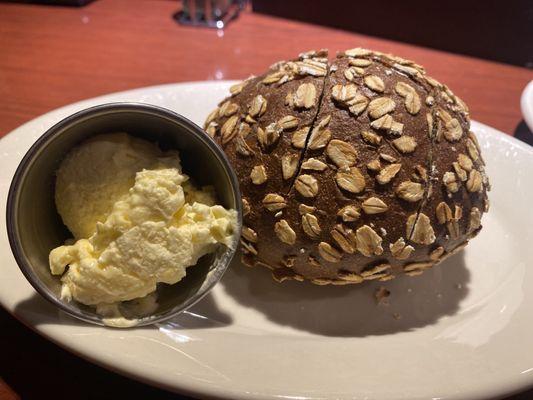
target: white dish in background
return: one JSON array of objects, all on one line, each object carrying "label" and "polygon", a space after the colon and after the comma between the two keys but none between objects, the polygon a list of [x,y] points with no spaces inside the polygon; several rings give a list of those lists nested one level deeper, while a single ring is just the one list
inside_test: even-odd
[{"label": "white dish in background", "polygon": [[[384,285],[392,292],[389,306],[376,306],[373,295],[379,284],[350,287],[322,287],[295,282],[273,283],[266,268],[250,269],[235,262],[223,279],[207,297],[187,312],[167,322],[150,327],[127,330],[115,330],[84,324],[58,311],[35,292],[19,271],[9,248],[4,219],[0,228],[0,254],[3,260],[0,284],[0,303],[23,322],[51,340],[83,357],[120,373],[170,390],[202,397],[245,399],[287,398],[292,399],[338,398],[401,399],[477,399],[498,397],[533,385],[533,219],[530,202],[533,197],[533,148],[487,126],[473,122],[472,127],[479,137],[493,187],[490,197],[492,209],[483,219],[484,229],[465,251],[419,277],[397,279]],[[100,97],[64,107],[27,123],[0,140],[0,211],[4,216],[7,191],[16,166],[33,141],[53,124],[69,114],[92,105],[115,101],[141,101],[170,108],[201,124],[205,116],[226,94],[231,82],[205,82],[144,88]]]},{"label": "white dish in background", "polygon": [[523,117],[525,121],[531,132],[533,132],[533,79],[525,88],[521,96],[521,108]]}]

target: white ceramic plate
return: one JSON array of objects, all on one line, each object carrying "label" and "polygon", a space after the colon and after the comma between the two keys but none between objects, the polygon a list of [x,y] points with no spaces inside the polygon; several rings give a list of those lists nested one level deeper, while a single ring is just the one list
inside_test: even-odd
[{"label": "white ceramic plate", "polygon": [[526,123],[531,131],[533,131],[533,79],[525,88],[521,96],[521,106],[522,114]]},{"label": "white ceramic plate", "polygon": [[[533,148],[482,124],[473,123],[473,130],[479,135],[493,186],[490,194],[492,209],[483,219],[484,229],[465,251],[419,277],[397,279],[386,285],[392,293],[389,306],[376,306],[373,296],[377,284],[354,287],[321,287],[296,282],[274,283],[265,269],[249,269],[236,262],[209,296],[187,312],[168,322],[151,327],[127,330],[107,329],[79,322],[58,311],[38,296],[19,271],[9,249],[3,218],[0,233],[0,254],[1,258],[0,301],[3,306],[29,326],[56,343],[96,363],[134,378],[172,390],[202,397],[232,398],[345,399],[466,399],[495,398],[533,385],[533,217],[531,212],[533,164]],[[105,96],[64,107],[27,123],[0,140],[0,213],[5,214],[6,193],[13,173],[22,156],[37,137],[61,118],[88,106],[120,100],[148,102],[175,110],[199,123],[227,92],[230,82],[214,82],[168,85],[141,89]]]}]

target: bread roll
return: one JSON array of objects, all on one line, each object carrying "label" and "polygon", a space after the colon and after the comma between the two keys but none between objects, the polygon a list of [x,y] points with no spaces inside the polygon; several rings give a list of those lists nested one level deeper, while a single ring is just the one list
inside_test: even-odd
[{"label": "bread roll", "polygon": [[357,48],[342,52],[330,63],[325,50],[303,53],[297,59],[276,63],[263,75],[250,78],[231,88],[231,93],[206,120],[205,130],[225,151],[236,170],[243,195],[244,223],[242,238],[243,261],[250,266],[261,265],[271,269],[274,280],[309,280],[317,285],[358,283],[368,280],[389,280],[400,274],[418,275],[460,249],[481,230],[481,215],[488,210],[487,192],[490,188],[479,146],[470,126],[468,110],[465,104],[444,85],[426,75],[423,68],[411,61],[369,50]]}]

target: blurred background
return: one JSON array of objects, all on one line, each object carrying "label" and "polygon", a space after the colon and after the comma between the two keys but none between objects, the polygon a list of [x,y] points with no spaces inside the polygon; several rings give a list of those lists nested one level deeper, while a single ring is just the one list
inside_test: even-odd
[{"label": "blurred background", "polygon": [[[238,16],[234,8],[243,9],[249,2],[250,8],[254,12],[347,30],[363,34],[390,39],[512,64],[529,68],[533,67],[533,2],[529,0],[513,0],[509,1],[495,0],[458,0],[436,1],[408,0],[401,1],[387,0],[362,1],[352,0],[336,0],[332,1],[316,0],[234,0],[168,0],[178,4],[186,15],[180,22],[184,22],[189,17],[196,20],[198,25],[202,25],[207,20],[212,23],[206,25],[216,28],[223,28],[228,19]],[[66,6],[83,6],[96,0],[7,0],[13,2]],[[131,7],[135,7],[136,0],[130,0]]]},{"label": "blurred background", "polygon": [[351,0],[252,0],[0,0],[0,93],[8,100],[0,112],[0,136],[7,133],[25,121],[59,106],[106,93],[165,83],[200,80],[242,79],[252,74],[260,74],[266,67],[279,60],[292,58],[303,51],[328,47],[331,55],[348,48],[367,47],[413,59],[425,66],[429,74],[446,83],[469,104],[473,117],[501,130],[531,142],[533,137],[520,114],[520,95],[532,77],[533,57],[533,1],[529,0],[463,0],[433,1],[409,0],[400,1],[386,0],[363,1]]},{"label": "blurred background", "polygon": [[257,12],[319,24],[385,38],[517,65],[533,68],[533,2],[529,0],[513,0],[509,1],[495,0],[458,0],[436,1],[408,0],[399,1],[387,0],[362,1],[338,0],[333,1],[305,0],[287,1],[281,0],[254,0],[252,9]]}]

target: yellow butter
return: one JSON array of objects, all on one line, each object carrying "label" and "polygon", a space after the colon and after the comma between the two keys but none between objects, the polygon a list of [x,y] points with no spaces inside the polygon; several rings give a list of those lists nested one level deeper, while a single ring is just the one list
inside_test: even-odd
[{"label": "yellow butter", "polygon": [[[143,297],[155,291],[157,283],[162,282],[170,284],[176,283],[186,275],[186,268],[195,264],[200,257],[215,250],[217,245],[233,246],[236,212],[216,205],[212,189],[196,189],[181,172],[178,155],[173,153],[171,157],[157,150],[148,148],[153,144],[134,142],[127,138],[110,135],[103,135],[87,144],[90,148],[76,150],[84,162],[90,162],[92,151],[102,151],[102,141],[118,150],[119,156],[109,159],[114,165],[109,168],[128,182],[129,186],[126,192],[124,182],[101,171],[83,172],[80,164],[76,173],[68,173],[63,164],[58,175],[58,187],[63,191],[55,197],[63,205],[57,209],[78,240],[72,245],[61,246],[51,251],[49,258],[51,272],[56,275],[62,275],[63,295],[89,305],[111,304]],[[133,174],[133,181],[129,183],[133,169],[149,164],[153,169],[142,168]],[[64,203],[75,197],[75,189],[81,197],[73,201],[76,207]],[[96,163],[102,167],[106,165],[99,152]],[[72,164],[74,157],[69,156],[66,163]],[[127,172],[118,172],[125,163]],[[90,176],[88,183],[82,180],[83,176]],[[100,180],[91,174],[103,174]],[[90,204],[101,200],[103,205]]]}]

